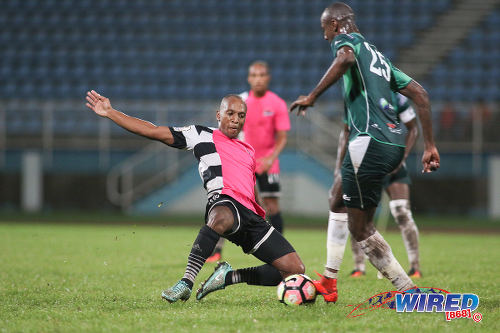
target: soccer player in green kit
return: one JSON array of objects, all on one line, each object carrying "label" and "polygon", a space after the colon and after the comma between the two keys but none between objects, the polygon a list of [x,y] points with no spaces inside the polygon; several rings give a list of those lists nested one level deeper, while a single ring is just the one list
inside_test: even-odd
[{"label": "soccer player in green kit", "polygon": [[[416,287],[394,256],[389,245],[376,230],[373,221],[375,210],[380,200],[383,178],[399,166],[404,155],[405,138],[396,114],[390,105],[392,92],[399,92],[413,101],[422,125],[424,141],[423,172],[427,173],[439,169],[439,154],[433,140],[430,113],[430,104],[427,92],[414,80],[399,70],[372,45],[365,40],[356,26],[352,9],[344,3],[334,3],[324,10],[321,17],[321,25],[325,38],[331,45],[334,57],[334,61],[315,88],[306,96],[300,96],[290,107],[291,112],[297,107],[299,114],[305,115],[306,109],[314,105],[315,100],[327,89],[342,77],[344,82],[344,99],[346,107],[346,122],[344,130],[348,137],[348,142],[341,169],[342,178],[343,200],[347,208],[348,226],[351,233],[371,262],[395,287],[399,292]],[[315,286],[328,302],[335,302],[338,298],[336,281],[338,269],[326,270],[320,281],[316,281]],[[345,244],[335,244],[345,248]],[[342,223],[346,221],[332,221]]]},{"label": "soccer player in green kit", "polygon": [[[390,105],[395,108],[399,121],[403,123],[406,128],[405,133],[405,153],[402,161],[399,167],[385,177],[383,187],[390,199],[389,204],[391,213],[400,229],[407,253],[410,266],[408,274],[411,278],[418,278],[423,277],[420,270],[419,253],[419,235],[417,226],[413,218],[410,206],[410,191],[409,186],[411,182],[406,166],[405,162],[415,143],[418,136],[418,126],[414,110],[406,97],[398,93],[393,93],[392,104],[387,104],[386,107]],[[355,264],[355,268],[350,275],[352,277],[359,277],[365,274],[365,256],[363,250],[359,247],[357,242],[351,236],[351,247]],[[341,197],[341,193],[337,193],[335,197]],[[328,257],[326,266],[328,267]]]}]

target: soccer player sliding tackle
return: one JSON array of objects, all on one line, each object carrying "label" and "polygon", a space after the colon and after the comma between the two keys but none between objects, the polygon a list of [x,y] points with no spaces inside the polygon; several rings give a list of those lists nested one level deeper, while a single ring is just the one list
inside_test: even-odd
[{"label": "soccer player sliding tackle", "polygon": [[[268,89],[271,77],[269,64],[261,61],[255,61],[248,68],[248,81],[251,90],[240,94],[247,106],[247,117],[240,138],[254,147],[257,162],[256,169],[256,180],[260,196],[263,200],[267,216],[271,224],[278,232],[283,233],[283,221],[280,210],[279,200],[281,193],[281,188],[279,179],[280,173],[279,156],[287,141],[287,132],[290,128],[289,115],[285,101]],[[206,262],[212,262],[220,260],[224,238],[221,238],[215,249],[215,253]]]},{"label": "soccer player sliding tackle", "polygon": [[199,163],[199,172],[208,196],[205,217],[205,225],[201,228],[189,254],[184,276],[171,287],[162,292],[162,297],[169,302],[189,299],[197,275],[207,259],[213,251],[219,238],[223,237],[240,246],[245,253],[253,255],[266,264],[259,266],[235,270],[226,262],[219,264],[212,275],[203,283],[195,296],[199,300],[211,292],[222,289],[229,285],[244,282],[251,285],[276,286],[284,278],[290,275],[304,273],[305,268],[300,258],[288,241],[264,219],[264,210],[255,202],[255,169],[256,163],[253,147],[237,139],[246,119],[246,105],[239,95],[228,95],[223,98],[216,116],[219,124],[218,129],[195,125],[180,127],[157,126],[147,121],[132,117],[112,108],[109,99],[92,90],[87,93],[87,106],[100,116],[108,118],[128,131],[179,149],[192,150]]},{"label": "soccer player sliding tackle", "polygon": [[389,106],[393,92],[399,92],[413,101],[422,125],[424,141],[423,172],[430,172],[439,168],[439,155],[434,143],[430,115],[430,105],[427,93],[417,82],[399,70],[371,44],[366,41],[356,26],[352,9],[344,3],[334,3],[325,9],[321,17],[321,24],[325,39],[331,44],[334,60],[316,87],[306,96],[300,96],[290,107],[291,112],[298,107],[298,114],[305,115],[306,111],[326,89],[343,77],[344,83],[345,120],[344,135],[347,145],[342,161],[341,172],[342,190],[342,198],[347,210],[347,214],[335,211],[330,215],[327,248],[329,254],[324,276],[314,284],[327,302],[335,302],[338,297],[336,281],[348,234],[337,230],[345,230],[346,222],[352,235],[371,262],[395,287],[399,292],[416,287],[394,256],[389,245],[376,230],[373,221],[375,210],[380,200],[383,178],[399,166],[404,156],[404,137],[395,111]]}]

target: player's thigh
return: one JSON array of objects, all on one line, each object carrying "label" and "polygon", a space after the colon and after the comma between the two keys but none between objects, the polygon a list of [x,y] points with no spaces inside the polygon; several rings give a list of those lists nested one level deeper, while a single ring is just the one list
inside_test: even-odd
[{"label": "player's thigh", "polygon": [[394,182],[389,185],[386,189],[386,191],[389,196],[391,200],[395,200],[404,199],[409,200],[410,195],[409,191],[409,187],[407,183]]},{"label": "player's thigh", "polygon": [[404,199],[409,200],[410,195],[409,190],[409,184],[411,184],[411,180],[410,178],[405,163],[394,173],[394,172],[385,177],[384,182],[384,187],[387,193],[392,200]]},{"label": "player's thigh", "polygon": [[234,209],[230,203],[223,201],[218,203],[217,203],[212,206],[207,215],[207,226],[208,226],[219,234],[222,235],[226,234],[235,228],[236,220],[235,215],[237,215]]}]

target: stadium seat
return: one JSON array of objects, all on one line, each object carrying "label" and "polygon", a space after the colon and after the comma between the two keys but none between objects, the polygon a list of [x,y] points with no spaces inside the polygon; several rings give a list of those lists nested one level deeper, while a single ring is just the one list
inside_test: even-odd
[{"label": "stadium seat", "polygon": [[[311,89],[333,59],[328,46],[322,38],[318,17],[326,4],[318,2],[278,0],[257,2],[204,0],[182,1],[142,0],[131,2],[120,0],[82,0],[74,2],[23,0],[12,0],[5,3],[0,14],[0,41],[5,47],[0,48],[0,76],[9,78],[0,88],[0,98],[37,98],[51,92],[55,99],[79,98],[89,86],[98,87],[116,97],[135,99],[212,99],[226,93],[246,89],[246,72],[248,64],[255,59],[263,59],[271,64],[273,72],[273,86],[285,99],[289,100]],[[357,13],[360,30],[390,59],[397,64],[399,49],[412,45],[419,30],[432,25],[437,17],[452,6],[452,0],[393,1],[389,0],[354,0],[349,2]],[[496,9],[459,44],[427,77],[428,88],[434,98],[453,97],[464,100],[464,87],[452,85],[451,91],[443,89],[444,82],[461,81],[468,85],[480,81],[495,82],[499,75],[497,62],[500,55],[500,10]],[[490,98],[499,99],[497,83],[483,92]],[[482,92],[473,85],[467,92],[471,98],[479,98]],[[479,62],[464,72],[463,63]],[[98,11],[88,11],[89,7],[96,7]]]}]

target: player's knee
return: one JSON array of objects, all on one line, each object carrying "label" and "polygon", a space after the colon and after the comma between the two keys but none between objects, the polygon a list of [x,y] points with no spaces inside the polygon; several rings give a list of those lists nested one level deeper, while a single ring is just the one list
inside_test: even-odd
[{"label": "player's knee", "polygon": [[347,211],[342,198],[338,198],[336,197],[334,198],[329,198],[329,203],[330,211],[336,213],[346,213]]},{"label": "player's knee", "polygon": [[350,232],[353,238],[358,242],[363,240],[369,237],[375,232],[375,228],[372,223],[371,223],[364,225],[360,223],[354,223],[350,221],[349,220],[348,227]]},{"label": "player's knee", "polygon": [[396,222],[402,227],[413,224],[413,220],[410,208],[409,201],[405,199],[399,200],[392,200],[389,204],[391,212]]},{"label": "player's knee", "polygon": [[341,179],[337,177],[334,184],[330,189],[329,194],[329,198],[328,198],[330,210],[331,212],[340,213],[346,213],[347,211],[342,196],[342,187],[340,186],[341,182]]},{"label": "player's knee", "polygon": [[342,196],[338,193],[330,193],[330,195],[328,199],[329,203],[330,211],[336,213],[345,213],[348,211],[347,210],[344,204]]},{"label": "player's knee", "polygon": [[[222,235],[227,232],[231,230],[234,223],[234,218],[232,212],[226,207],[215,207],[210,215],[208,220],[207,225],[208,226],[220,235]],[[222,208],[218,210],[217,208]]]}]

